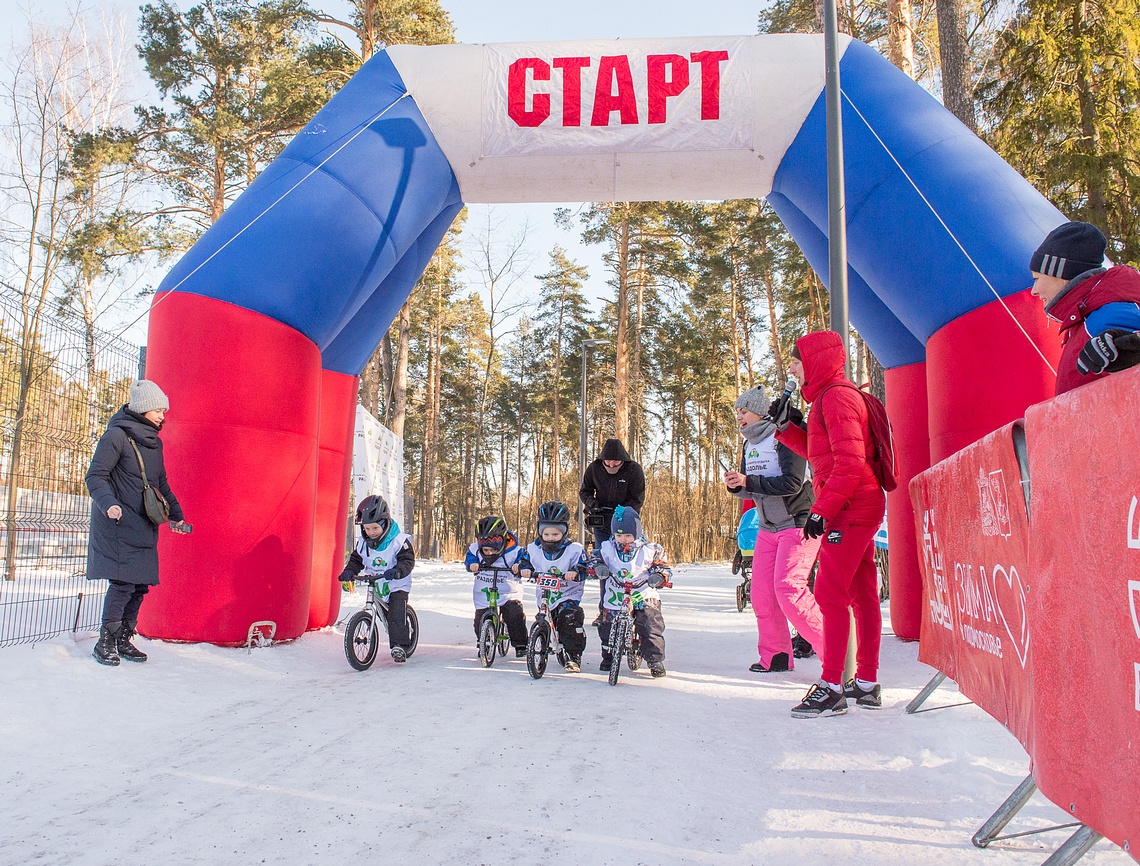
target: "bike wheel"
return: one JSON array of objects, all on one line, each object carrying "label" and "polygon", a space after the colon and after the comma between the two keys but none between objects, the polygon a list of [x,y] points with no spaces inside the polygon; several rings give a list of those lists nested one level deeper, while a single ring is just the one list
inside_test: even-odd
[{"label": "bike wheel", "polygon": [[626,643],[626,622],[619,620],[615,624],[611,633],[612,662],[609,674],[609,683],[612,687],[617,685]]},{"label": "bike wheel", "polygon": [[406,649],[406,657],[409,658],[413,655],[418,645],[419,635],[419,627],[418,616],[412,607],[409,604],[406,609],[406,616],[408,636],[408,646]]},{"label": "bike wheel", "polygon": [[370,667],[375,659],[379,643],[375,620],[370,611],[364,610],[356,613],[350,618],[346,627],[344,647],[348,662],[355,670],[364,671]]},{"label": "bike wheel", "polygon": [[492,616],[485,616],[482,622],[478,642],[478,654],[481,664],[485,667],[490,667],[494,662],[497,649],[497,644],[494,623]]},{"label": "bike wheel", "polygon": [[546,629],[541,623],[537,623],[532,627],[529,637],[526,650],[526,659],[528,671],[534,680],[540,679],[545,673],[550,645]]},{"label": "bike wheel", "polygon": [[747,603],[747,599],[744,593],[745,585],[742,583],[737,585],[736,590],[736,605],[738,612],[743,612]]},{"label": "bike wheel", "polygon": [[627,666],[631,672],[635,672],[640,669],[642,662],[641,647],[639,638],[635,634],[632,638],[629,653],[627,657]]}]

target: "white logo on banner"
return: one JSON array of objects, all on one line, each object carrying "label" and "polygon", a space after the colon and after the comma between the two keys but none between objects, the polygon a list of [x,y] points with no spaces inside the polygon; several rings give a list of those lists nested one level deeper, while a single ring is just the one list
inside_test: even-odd
[{"label": "white logo on banner", "polygon": [[1129,512],[1128,521],[1127,534],[1128,548],[1133,549],[1140,549],[1140,525],[1136,525],[1134,521],[1136,516],[1138,501],[1137,497],[1134,496],[1131,501]]},{"label": "white logo on banner", "polygon": [[[1136,636],[1140,640],[1140,615],[1138,615],[1138,605],[1137,601],[1140,597],[1140,581],[1134,580],[1128,580],[1129,603],[1132,622]],[[1140,713],[1140,663],[1134,663],[1135,675],[1135,709]]]},{"label": "white logo on banner", "polygon": [[578,154],[615,151],[637,152],[736,149],[752,147],[751,119],[754,99],[749,39],[687,39],[622,41],[619,48],[613,43],[573,43],[574,56],[564,56],[569,47],[564,43],[505,44],[488,46],[483,76],[482,155],[488,157],[534,154]]},{"label": "white logo on banner", "polygon": [[935,525],[934,509],[927,509],[923,515],[923,532],[922,541],[924,558],[934,586],[934,591],[929,603],[932,623],[953,631],[954,627],[949,599],[950,597],[943,557],[939,546],[938,535]]},{"label": "white logo on banner", "polygon": [[392,433],[365,410],[363,406],[357,405],[357,411],[352,462],[354,506],[367,496],[375,494],[383,496],[389,505],[392,516],[403,531],[407,531],[404,520],[403,440]]},{"label": "white logo on banner", "polygon": [[982,534],[986,536],[1010,537],[1012,533],[1007,493],[1003,471],[999,469],[987,475],[984,470],[979,469],[978,483],[980,515]]}]

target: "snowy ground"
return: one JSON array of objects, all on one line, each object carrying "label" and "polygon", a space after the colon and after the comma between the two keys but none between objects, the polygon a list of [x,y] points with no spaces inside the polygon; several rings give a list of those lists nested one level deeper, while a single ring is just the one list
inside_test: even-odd
[{"label": "snowy ground", "polygon": [[[906,716],[903,707],[933,672],[916,661],[916,645],[883,638],[884,710],[816,720],[792,720],[788,711],[819,673],[818,659],[802,660],[793,674],[755,675],[746,670],[755,657],[754,618],[736,611],[728,565],[680,566],[665,600],[668,678],[653,681],[644,669],[611,688],[597,671],[598,641],[592,629],[583,674],[567,675],[555,666],[538,682],[513,658],[483,670],[474,656],[469,581],[455,564],[420,563],[411,595],[424,633],[412,661],[397,668],[383,654],[369,672],[357,673],[344,660],[342,631],[328,629],[273,648],[246,650],[140,641],[150,662],[105,669],[90,659],[93,637],[0,649],[0,864],[339,864],[349,861],[430,864],[816,864],[1039,864],[1066,835],[1055,833],[994,843],[987,852],[972,848],[969,837],[1028,772],[1027,756],[1005,729],[971,704]],[[1064,812],[1037,795],[1008,831],[1063,822]],[[1081,864],[1127,864],[1129,857],[1102,840]],[[928,705],[959,703],[962,696],[943,686]],[[363,604],[360,593],[346,600],[347,613]]]}]

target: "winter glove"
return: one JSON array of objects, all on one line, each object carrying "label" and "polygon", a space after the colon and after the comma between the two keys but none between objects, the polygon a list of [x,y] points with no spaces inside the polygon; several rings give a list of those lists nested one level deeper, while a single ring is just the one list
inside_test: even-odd
[{"label": "winter glove", "polygon": [[824,534],[825,528],[825,521],[823,517],[813,512],[809,516],[808,520],[803,529],[803,536],[805,540],[815,539],[819,538]]},{"label": "winter glove", "polygon": [[1084,375],[1117,372],[1135,365],[1140,361],[1140,334],[1120,329],[1110,329],[1090,339],[1078,355],[1077,370]]},{"label": "winter glove", "polygon": [[671,577],[671,570],[664,567],[657,567],[649,569],[648,582],[653,588],[672,588]]},{"label": "winter glove", "polygon": [[598,563],[593,566],[593,572],[596,577],[604,579],[612,576],[612,573],[608,566],[604,563]]},{"label": "winter glove", "polygon": [[389,583],[401,579],[401,575],[396,567],[390,567],[381,574],[381,580]]},{"label": "winter glove", "polygon": [[783,431],[791,424],[802,425],[804,416],[802,412],[792,404],[790,395],[786,397],[782,397],[771,404],[768,411],[768,417],[775,422],[778,431]]}]

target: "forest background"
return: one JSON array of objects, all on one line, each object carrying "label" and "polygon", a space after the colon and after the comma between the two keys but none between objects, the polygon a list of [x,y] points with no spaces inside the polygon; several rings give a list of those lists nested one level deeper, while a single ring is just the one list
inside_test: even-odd
[{"label": "forest background", "polygon": [[[717,202],[592,203],[557,212],[566,240],[538,250],[533,231],[490,210],[461,214],[360,378],[360,403],[402,438],[418,548],[425,553],[454,557],[469,541],[478,516],[499,511],[523,538],[533,532],[533,511],[542,500],[577,500],[581,424],[586,421],[588,463],[608,436],[620,437],[647,472],[645,526],[679,560],[729,558],[738,506],[720,484],[720,461],[733,466],[741,453],[732,402],[748,386],[781,391],[793,340],[828,323],[828,294],[770,208],[761,199]],[[0,291],[17,315],[1,337],[0,471],[8,490],[30,486],[20,467],[50,465],[47,484],[58,493],[81,493],[86,460],[122,384],[100,374],[100,333],[128,331],[144,318],[154,278],[195,242],[357,68],[385,45],[451,43],[457,35],[444,0],[295,0],[160,0],[143,5],[133,20],[79,5],[51,22],[26,12],[0,67]],[[871,45],[932,93],[1071,218],[1095,222],[1111,237],[1111,258],[1122,263],[1140,259],[1140,119],[1140,0],[848,0],[840,3],[840,28]],[[819,32],[822,8],[811,0],[756,3],[755,33]],[[83,335],[84,375],[46,374],[41,333],[52,318]],[[853,332],[854,377],[882,390],[882,369]],[[61,431],[54,440],[28,439],[22,432],[34,421]],[[86,411],[67,411],[51,390],[78,396]],[[579,411],[584,351],[588,368],[586,412]],[[140,78],[150,95],[138,102]]]}]

